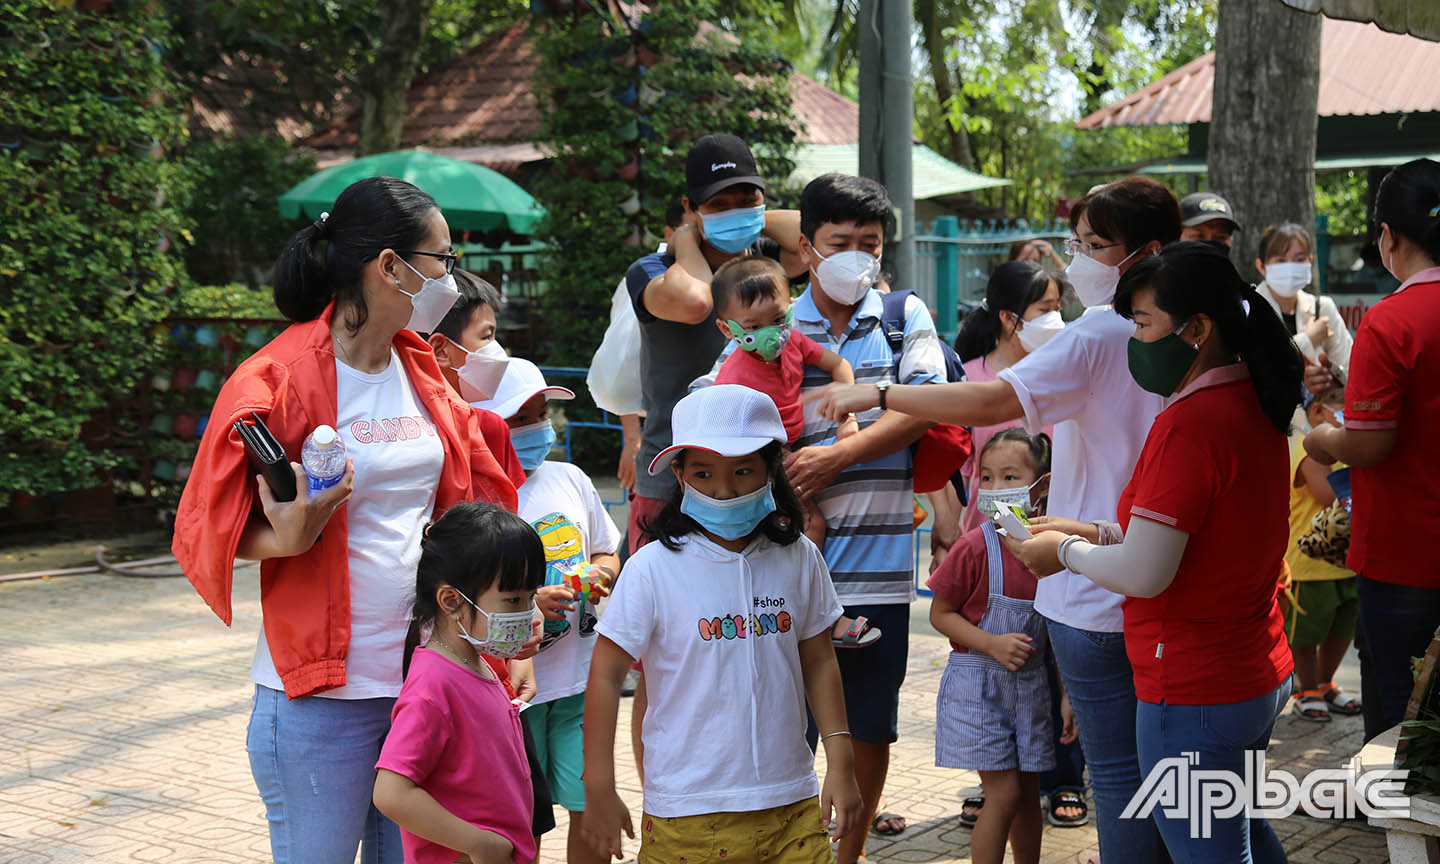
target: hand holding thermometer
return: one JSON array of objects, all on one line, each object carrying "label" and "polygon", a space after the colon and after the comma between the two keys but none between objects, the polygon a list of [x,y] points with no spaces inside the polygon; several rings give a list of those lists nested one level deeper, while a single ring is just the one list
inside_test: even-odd
[{"label": "hand holding thermometer", "polygon": [[997,515],[996,520],[1000,527],[1004,529],[1007,535],[1021,541],[1028,541],[1034,537],[1027,527],[1028,521],[1021,506],[1008,504],[1002,505]]}]

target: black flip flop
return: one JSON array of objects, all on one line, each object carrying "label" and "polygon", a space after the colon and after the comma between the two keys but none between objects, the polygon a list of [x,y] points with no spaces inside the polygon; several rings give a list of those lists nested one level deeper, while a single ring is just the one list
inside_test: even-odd
[{"label": "black flip flop", "polygon": [[871,831],[877,835],[890,837],[897,836],[903,832],[906,828],[894,829],[885,829],[883,830],[879,827],[881,823],[896,819],[905,819],[900,814],[886,812],[877,814],[872,823]]},{"label": "black flip flop", "polygon": [[[978,821],[979,816],[978,811],[982,809],[985,803],[985,798],[982,796],[972,796],[964,799],[962,803],[962,809],[959,815],[959,819],[962,826],[973,828]],[[973,814],[966,814],[963,807],[972,807],[977,812]]]},{"label": "black flip flop", "polygon": [[851,625],[840,638],[832,638],[832,643],[835,648],[856,648],[865,647],[877,641],[882,636],[882,631],[869,625],[866,616],[859,616],[854,619]]},{"label": "black flip flop", "polygon": [[[1048,824],[1061,828],[1078,827],[1087,824],[1089,815],[1088,806],[1082,794],[1072,789],[1060,789],[1048,795],[1048,806],[1046,817]],[[1070,817],[1063,817],[1056,814],[1057,808],[1078,808],[1082,811],[1079,815]]]}]

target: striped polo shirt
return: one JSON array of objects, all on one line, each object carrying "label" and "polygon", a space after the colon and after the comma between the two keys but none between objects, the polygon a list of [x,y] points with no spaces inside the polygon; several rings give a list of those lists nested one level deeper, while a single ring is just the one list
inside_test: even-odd
[{"label": "striped polo shirt", "polygon": [[[847,605],[907,603],[915,599],[913,537],[913,467],[909,446],[893,454],[846,468],[829,488],[814,498],[828,525],[823,554],[841,601]],[[883,313],[882,294],[871,289],[838,339],[812,300],[813,285],[793,303],[794,327],[826,349],[834,351],[851,364],[857,383],[877,383],[882,380],[907,384],[938,383],[946,380],[943,354],[931,316],[922,301],[912,294],[907,300],[904,346],[898,375],[880,320]],[[806,406],[803,432],[794,447],[834,444],[837,425],[817,416],[813,405]],[[831,383],[830,377],[815,367],[806,366],[801,393]],[[731,340],[707,377],[696,380],[695,385],[707,386],[735,344]],[[874,409],[856,415],[862,430],[877,421],[885,412]]]}]

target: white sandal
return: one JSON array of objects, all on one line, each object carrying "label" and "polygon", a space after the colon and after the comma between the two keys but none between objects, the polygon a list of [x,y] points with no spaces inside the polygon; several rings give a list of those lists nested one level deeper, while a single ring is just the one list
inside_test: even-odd
[{"label": "white sandal", "polygon": [[1296,714],[1305,720],[1318,723],[1327,723],[1331,721],[1328,705],[1323,696],[1322,691],[1318,690],[1305,690],[1296,695],[1294,702],[1294,709]]},{"label": "white sandal", "polygon": [[1363,708],[1359,699],[1333,682],[1329,682],[1320,688],[1330,711],[1346,716],[1353,716],[1362,713]]}]

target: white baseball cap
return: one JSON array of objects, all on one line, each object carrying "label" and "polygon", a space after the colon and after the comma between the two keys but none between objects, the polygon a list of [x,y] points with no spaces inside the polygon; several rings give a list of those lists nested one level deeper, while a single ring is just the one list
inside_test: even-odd
[{"label": "white baseball cap", "polygon": [[653,476],[665,470],[680,450],[693,448],[704,450],[726,457],[742,456],[756,452],[771,442],[786,443],[788,437],[777,407],[769,396],[743,385],[721,384],[702,388],[682,398],[674,407],[671,420],[672,444],[657,455],[649,466],[649,474]]},{"label": "white baseball cap", "polygon": [[526,359],[511,357],[492,400],[470,403],[475,407],[493,412],[507,419],[515,414],[531,399],[538,394],[545,394],[547,400],[572,400],[576,394],[567,388],[547,385],[542,373],[534,363]]}]

